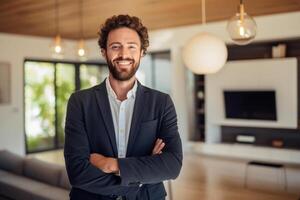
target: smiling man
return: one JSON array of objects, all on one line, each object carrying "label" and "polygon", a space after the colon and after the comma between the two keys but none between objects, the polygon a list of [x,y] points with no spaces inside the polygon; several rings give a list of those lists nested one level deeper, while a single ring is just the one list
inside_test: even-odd
[{"label": "smiling man", "polygon": [[64,152],[67,171],[72,188],[70,195],[71,200],[114,200],[158,200],[165,199],[166,193],[162,181],[176,178],[179,174],[182,164],[182,149],[180,137],[178,132],[176,112],[171,99],[168,95],[141,85],[135,75],[140,63],[140,59],[145,55],[149,45],[147,29],[141,22],[139,18],[126,15],[118,15],[110,18],[103,24],[99,33],[99,45],[103,56],[106,60],[110,72],[108,77],[99,85],[89,89],[76,92],[71,95],[68,104],[65,131],[65,145]]}]

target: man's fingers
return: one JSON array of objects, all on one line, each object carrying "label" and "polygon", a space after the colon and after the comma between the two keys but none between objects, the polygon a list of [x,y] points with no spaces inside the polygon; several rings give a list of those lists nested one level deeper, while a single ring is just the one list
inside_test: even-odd
[{"label": "man's fingers", "polygon": [[159,142],[162,140],[158,138],[155,143],[155,145],[159,143]]},{"label": "man's fingers", "polygon": [[157,139],[155,143],[155,145],[152,152],[154,155],[156,153],[158,149],[160,144],[162,141],[163,140]]},{"label": "man's fingers", "polygon": [[157,139],[155,145],[153,149],[152,154],[158,154],[162,153],[162,149],[164,148],[165,144],[162,139]]},{"label": "man's fingers", "polygon": [[163,140],[162,139],[158,139],[158,141],[156,145],[155,146],[155,151],[157,154],[160,150],[160,147],[163,142]]},{"label": "man's fingers", "polygon": [[157,139],[156,142],[155,146],[157,149],[162,142],[163,142],[162,139]]},{"label": "man's fingers", "polygon": [[162,142],[159,147],[157,152],[159,152],[157,153],[161,152],[165,145],[165,144],[166,143]]}]

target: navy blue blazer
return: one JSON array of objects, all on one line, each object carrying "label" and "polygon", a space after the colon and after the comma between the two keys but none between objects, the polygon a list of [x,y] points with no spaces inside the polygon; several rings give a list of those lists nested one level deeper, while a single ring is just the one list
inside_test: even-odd
[{"label": "navy blue blazer", "polygon": [[[116,196],[120,195],[125,196],[129,199],[159,199],[165,196],[166,194],[162,181],[176,178],[180,172],[182,164],[182,146],[180,137],[178,131],[176,112],[172,101],[169,95],[163,93],[143,86],[138,82],[136,97],[128,142],[127,153],[126,158],[118,158],[118,162],[121,176],[105,173],[94,166],[89,161],[89,157],[91,153],[99,153],[105,156],[117,158],[118,153],[117,148],[112,117],[105,82],[105,81],[99,85],[89,89],[78,91],[72,94],[68,102],[65,129],[65,143],[64,152],[66,167],[72,188],[100,195]],[[155,142],[157,138],[161,138],[166,143],[162,154],[155,155],[151,155]]]}]

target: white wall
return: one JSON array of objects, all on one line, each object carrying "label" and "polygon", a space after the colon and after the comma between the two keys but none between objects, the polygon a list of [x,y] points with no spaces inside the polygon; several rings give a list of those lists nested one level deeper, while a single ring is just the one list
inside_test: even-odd
[{"label": "white wall", "polygon": [[[7,148],[19,154],[24,154],[25,146],[24,148],[23,115],[23,61],[25,57],[49,59],[50,57],[48,47],[52,39],[47,39],[35,37],[27,37],[15,35],[4,34],[0,33],[0,61],[9,62],[12,64],[12,102],[10,105],[0,106],[0,149]],[[187,103],[186,99],[187,91],[186,89],[189,82],[186,75],[187,71],[184,67],[181,57],[181,50],[187,39],[199,32],[204,30],[213,33],[228,42],[229,40],[226,30],[226,21],[221,22],[210,23],[205,26],[198,25],[158,30],[150,32],[150,51],[171,50],[172,72],[172,93],[178,115],[179,128],[184,142],[188,137],[188,133],[193,130],[189,124],[190,116],[187,114],[195,111],[187,109],[190,107]],[[255,18],[258,26],[258,34],[256,40],[273,40],[278,39],[300,37],[300,12],[289,13],[259,17]],[[94,60],[101,58],[97,43],[97,39],[93,39],[86,42],[89,52],[89,59]],[[73,41],[66,41],[67,53],[66,59],[74,59],[75,55],[74,51],[77,44]]]},{"label": "white wall", "polygon": [[[32,37],[0,33],[0,61],[10,63],[11,67],[11,95],[12,95],[10,104],[0,105],[0,149],[8,149],[19,154],[25,154],[23,111],[23,63],[25,58],[47,59],[51,59],[51,54],[49,49],[52,39],[37,37]],[[66,50],[65,59],[74,59],[75,52],[73,53],[76,44],[71,41],[65,41]]]},{"label": "white wall", "polygon": [[[260,59],[254,60],[232,61],[228,62],[217,74],[211,74],[206,76],[205,85],[206,103],[205,107],[206,115],[206,142],[211,143],[220,142],[221,135],[220,130],[220,125],[255,127],[280,128],[287,128],[296,129],[298,126],[298,117],[297,113],[298,109],[297,100],[297,58],[284,58],[282,59]],[[274,90],[276,94],[277,121],[255,120],[231,119],[225,119],[225,114],[223,92],[225,90]]]}]

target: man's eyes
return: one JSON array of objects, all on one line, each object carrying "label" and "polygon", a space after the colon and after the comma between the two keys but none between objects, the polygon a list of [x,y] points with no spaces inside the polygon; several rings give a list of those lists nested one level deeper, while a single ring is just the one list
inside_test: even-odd
[{"label": "man's eyes", "polygon": [[134,46],[129,46],[129,49],[136,49],[138,47]]},{"label": "man's eyes", "polygon": [[[118,45],[115,45],[111,46],[111,49],[116,50],[118,50],[122,48],[123,47]],[[137,48],[137,46],[133,45],[131,45],[127,47],[128,49],[132,50],[136,50]]]},{"label": "man's eyes", "polygon": [[112,49],[119,49],[121,47],[119,46],[111,46]]}]

